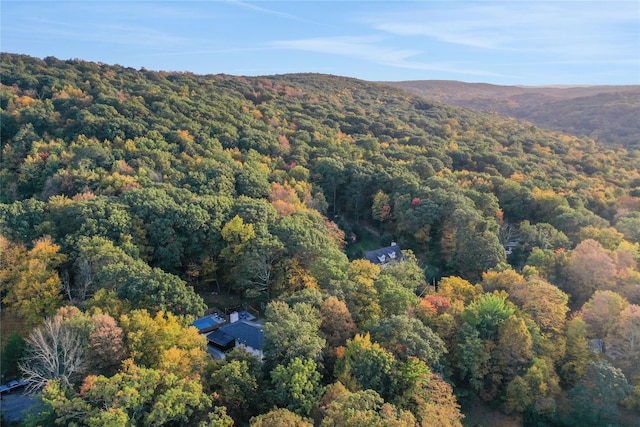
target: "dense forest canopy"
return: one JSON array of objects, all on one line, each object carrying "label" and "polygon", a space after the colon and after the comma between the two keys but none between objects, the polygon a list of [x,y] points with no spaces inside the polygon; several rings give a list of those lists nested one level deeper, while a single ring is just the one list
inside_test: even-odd
[{"label": "dense forest canopy", "polygon": [[456,81],[426,80],[421,81],[387,82],[391,86],[401,88],[424,97],[446,103],[489,112],[493,112],[529,121],[543,128],[591,138],[604,145],[619,145],[632,149],[640,149],[640,123],[637,118],[640,107],[640,85],[580,86],[503,86],[480,83],[468,83]]},{"label": "dense forest canopy", "polygon": [[[481,399],[529,424],[580,425],[622,422],[640,407],[639,335],[640,331],[640,151],[601,146],[589,139],[547,131],[510,119],[431,102],[385,85],[316,73],[253,77],[149,71],[82,61],[3,54],[1,64],[2,159],[0,204],[2,305],[3,327],[3,374],[27,373],[33,389],[42,389],[43,412],[27,422],[89,425],[124,422],[140,425],[302,425],[347,426],[365,418],[372,425],[461,425],[460,403]],[[259,309],[264,320],[264,363],[235,349],[223,362],[210,360],[205,341],[188,323],[209,310],[203,294],[236,295]],[[42,350],[54,335],[75,351],[56,373],[43,372]],[[363,259],[366,252],[393,243],[403,248],[405,259],[384,269]],[[595,387],[616,389],[609,401],[595,406]],[[110,395],[119,389],[139,398],[139,407]]]}]

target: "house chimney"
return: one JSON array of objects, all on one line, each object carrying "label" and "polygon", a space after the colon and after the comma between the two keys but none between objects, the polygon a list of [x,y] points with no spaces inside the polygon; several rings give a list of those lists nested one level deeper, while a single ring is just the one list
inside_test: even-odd
[{"label": "house chimney", "polygon": [[235,311],[230,314],[230,323],[233,323],[238,321],[239,319],[239,313],[236,311]]},{"label": "house chimney", "polygon": [[390,246],[397,246],[396,242],[392,241]]}]

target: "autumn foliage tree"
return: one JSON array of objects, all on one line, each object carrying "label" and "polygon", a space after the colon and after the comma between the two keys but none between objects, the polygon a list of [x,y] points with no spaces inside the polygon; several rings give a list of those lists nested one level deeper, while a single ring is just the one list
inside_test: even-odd
[{"label": "autumn foliage tree", "polygon": [[560,361],[560,367],[559,372],[561,383],[564,387],[573,387],[586,371],[587,366],[593,356],[592,352],[588,347],[588,340],[587,327],[584,321],[579,317],[575,317],[567,323],[565,332],[566,340],[566,348],[564,356]]},{"label": "autumn foliage tree", "polygon": [[186,325],[186,319],[169,313],[159,312],[154,315],[149,314],[146,310],[133,310],[128,314],[121,316],[120,323],[125,335],[125,342],[130,356],[136,365],[143,367],[157,369],[161,368],[180,376],[190,376],[202,369],[209,357],[206,351],[206,340],[204,336],[198,333],[197,329]]},{"label": "autumn foliage tree", "polygon": [[432,372],[424,361],[414,357],[409,357],[398,366],[397,381],[397,387],[400,391],[393,400],[394,404],[400,408],[411,412],[415,417],[418,425],[422,426],[433,425],[440,425],[461,426],[462,415],[459,404],[451,386],[438,374]]},{"label": "autumn foliage tree", "polygon": [[44,237],[35,241],[32,249],[27,251],[19,245],[14,245],[0,234],[0,246],[3,251],[1,277],[2,275],[2,301],[19,316],[25,319],[29,325],[34,326],[41,322],[44,318],[53,316],[57,308],[62,305],[62,297],[61,292],[62,284],[56,268],[66,259],[66,255],[60,253],[60,246],[55,244],[50,237]]},{"label": "autumn foliage tree", "polygon": [[348,339],[352,338],[357,330],[350,313],[345,303],[335,297],[331,296],[323,302],[320,312],[322,319],[320,330],[325,338],[328,346],[335,349],[339,346],[344,345]]},{"label": "autumn foliage tree", "polygon": [[581,305],[592,296],[595,291],[609,289],[615,282],[616,267],[614,262],[601,244],[594,240],[589,239],[578,244],[571,254],[564,270],[564,274],[566,278],[566,291],[573,296],[574,302],[577,306]]},{"label": "autumn foliage tree", "polygon": [[308,419],[301,416],[285,408],[277,408],[268,412],[252,418],[250,424],[251,427],[312,427],[313,423]]},{"label": "autumn foliage tree", "polygon": [[586,324],[589,334],[592,338],[605,339],[609,333],[613,331],[620,314],[629,304],[627,300],[618,294],[612,291],[596,291],[593,295],[582,307],[582,318]]},{"label": "autumn foliage tree", "polygon": [[320,334],[326,341],[326,345],[324,349],[324,356],[325,368],[330,372],[332,371],[337,355],[336,351],[339,347],[344,346],[349,339],[353,338],[357,331],[355,323],[345,303],[335,297],[332,296],[323,301],[320,312],[322,319],[319,330]]},{"label": "autumn foliage tree", "polygon": [[54,381],[43,390],[42,399],[46,411],[56,424],[105,425],[147,425],[151,426],[170,425],[182,426],[197,425],[199,421],[204,421],[211,404],[211,398],[205,394],[198,377],[181,378],[173,374],[153,369],[138,367],[129,360],[121,372],[111,377],[89,375],[85,379],[77,395],[68,395],[58,381]]},{"label": "autumn foliage tree", "polygon": [[395,360],[393,354],[371,339],[370,334],[356,335],[353,339],[348,341],[344,349],[339,351],[339,356],[335,368],[335,375],[337,379],[351,390],[368,389],[374,390],[382,397],[389,397],[393,391],[393,373],[395,366]]},{"label": "autumn foliage tree", "polygon": [[528,314],[540,329],[542,333],[551,334],[556,336],[562,333],[566,320],[566,315],[569,310],[568,304],[569,296],[557,287],[541,279],[534,278],[523,283],[521,282],[510,287],[509,292],[509,299],[517,304],[524,312]]},{"label": "autumn foliage tree", "polygon": [[560,390],[558,378],[550,362],[542,358],[536,358],[526,372],[522,376],[518,375],[509,383],[504,396],[504,410],[508,413],[515,411],[524,413],[531,419],[545,420],[554,419],[554,415],[557,408],[556,397]]},{"label": "autumn foliage tree", "polygon": [[391,214],[390,197],[381,190],[377,192],[373,199],[372,212],[372,218],[380,222],[381,227],[384,222],[390,218]]},{"label": "autumn foliage tree", "polygon": [[104,375],[109,376],[115,373],[120,367],[127,354],[127,350],[124,341],[125,336],[121,327],[116,323],[115,319],[107,314],[97,314],[91,318],[96,327],[89,336],[88,360],[91,372],[98,372]]},{"label": "autumn foliage tree", "polygon": [[607,347],[607,354],[616,360],[616,365],[622,368],[628,378],[632,378],[637,375],[640,368],[637,363],[640,358],[640,306],[633,304],[629,304],[616,316],[615,323],[608,333],[605,339]]},{"label": "autumn foliage tree", "polygon": [[374,284],[376,279],[380,273],[381,269],[378,265],[372,263],[367,260],[353,260],[349,265],[347,272],[349,281],[345,288],[345,301],[356,323],[360,323],[377,318],[380,314],[381,309],[378,298],[378,292]]},{"label": "autumn foliage tree", "polygon": [[414,426],[416,422],[415,418],[410,411],[402,410],[387,402],[375,391],[371,389],[354,391],[350,391],[339,382],[329,386],[329,389],[321,401],[322,417],[321,427],[345,427],[353,425],[365,425],[377,427],[387,426],[392,427],[407,427]]}]

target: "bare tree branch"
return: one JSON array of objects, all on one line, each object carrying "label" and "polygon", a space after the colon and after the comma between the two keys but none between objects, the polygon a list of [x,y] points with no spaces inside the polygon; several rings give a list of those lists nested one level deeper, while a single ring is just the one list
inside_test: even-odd
[{"label": "bare tree branch", "polygon": [[66,269],[62,274],[61,281],[63,289],[66,294],[69,301],[73,301],[71,289],[71,285],[69,273]]},{"label": "bare tree branch", "polygon": [[27,390],[31,394],[42,389],[50,380],[57,379],[65,386],[70,386],[77,376],[81,375],[85,368],[86,362],[86,351],[79,333],[66,326],[62,317],[58,315],[53,318],[47,319],[42,326],[34,330],[26,340],[27,344],[27,354],[20,367],[28,383]]},{"label": "bare tree branch", "polygon": [[91,262],[84,258],[83,257],[77,264],[76,268],[77,272],[76,278],[78,285],[78,297],[83,304],[87,299],[90,289],[94,279],[93,266],[92,267]]}]

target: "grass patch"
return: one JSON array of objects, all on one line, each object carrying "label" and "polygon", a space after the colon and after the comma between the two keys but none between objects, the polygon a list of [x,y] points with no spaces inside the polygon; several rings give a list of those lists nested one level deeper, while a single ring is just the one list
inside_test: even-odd
[{"label": "grass patch", "polygon": [[507,415],[497,409],[493,408],[476,396],[471,396],[461,400],[462,412],[465,416],[463,420],[463,426],[468,427],[490,427],[494,426],[507,427],[523,427],[523,422],[521,414]]},{"label": "grass patch", "polygon": [[25,339],[31,329],[26,326],[23,319],[20,318],[16,315],[5,309],[0,312],[0,348],[4,349],[5,344],[13,332],[16,331]]},{"label": "grass patch", "polygon": [[[381,241],[380,235],[368,228],[357,225],[347,224],[344,228],[346,235],[347,244],[345,248],[345,252],[349,260],[360,259],[364,258],[366,252],[377,249],[384,246]],[[353,243],[350,242],[350,236],[352,232],[355,236],[356,241]]]},{"label": "grass patch", "polygon": [[208,308],[207,313],[211,313],[216,311],[224,315],[226,308],[236,307],[244,303],[243,302],[242,298],[238,295],[232,293],[228,294],[224,291],[219,294],[216,292],[206,292],[202,291],[198,293],[203,299]]}]

